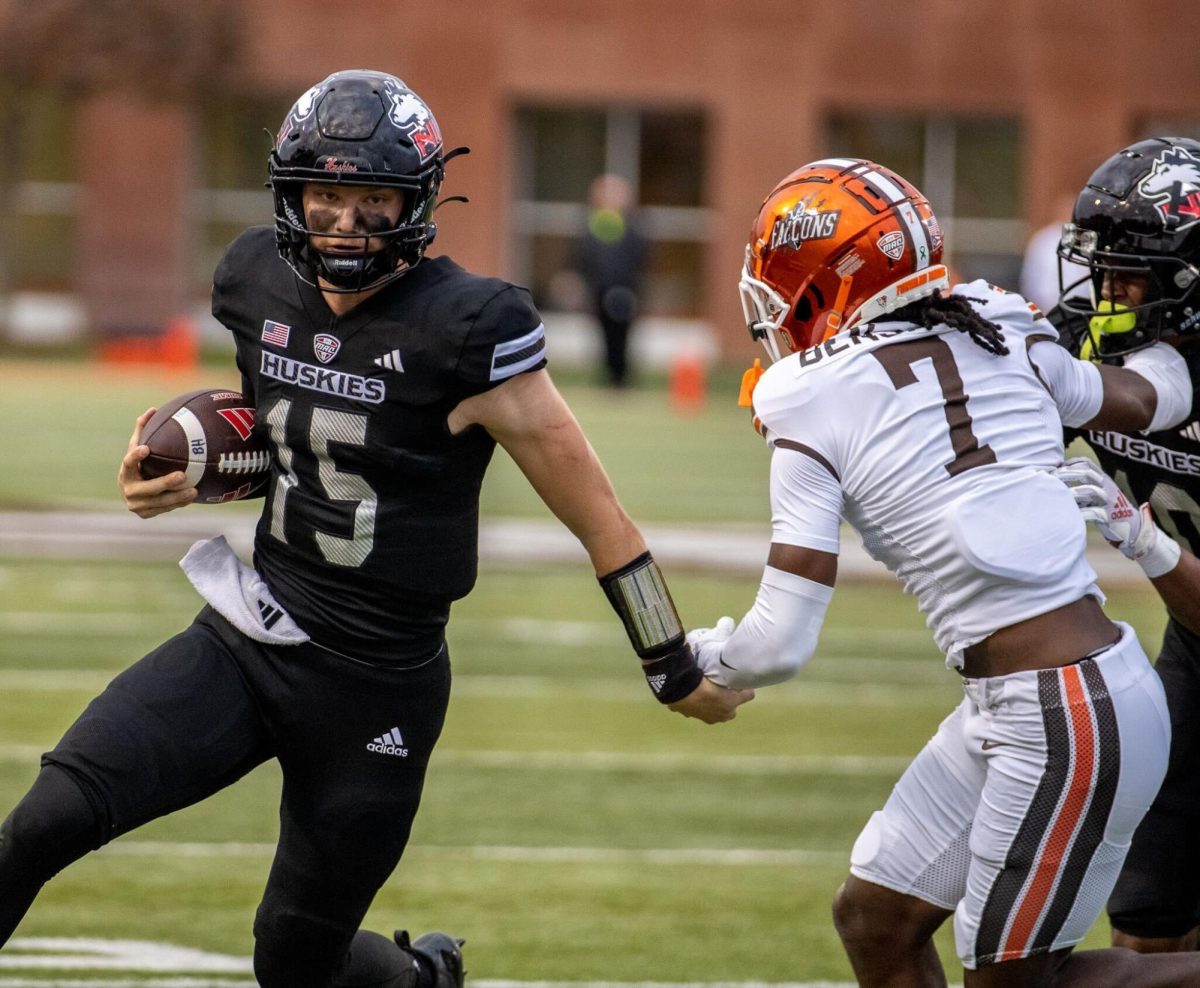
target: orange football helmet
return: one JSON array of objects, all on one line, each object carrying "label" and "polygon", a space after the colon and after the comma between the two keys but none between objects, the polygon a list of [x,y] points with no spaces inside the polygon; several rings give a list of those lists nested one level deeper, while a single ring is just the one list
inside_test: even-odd
[{"label": "orange football helmet", "polygon": [[948,270],[941,264],[944,236],[928,201],[912,184],[883,166],[862,159],[832,158],[812,162],[791,173],[768,195],[754,220],[739,288],[750,335],[762,343],[773,360],[816,344],[859,323],[885,314],[949,286]]}]

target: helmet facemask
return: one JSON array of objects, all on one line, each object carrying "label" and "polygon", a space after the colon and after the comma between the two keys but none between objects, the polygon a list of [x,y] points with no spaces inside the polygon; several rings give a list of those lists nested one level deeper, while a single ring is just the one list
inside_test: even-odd
[{"label": "helmet facemask", "polygon": [[751,271],[750,247],[746,248],[746,262],[739,283],[741,304],[748,329],[752,338],[764,346],[773,363],[797,349],[789,333],[781,327],[788,314],[790,306],[773,288],[752,276]]},{"label": "helmet facemask", "polygon": [[[275,179],[274,188],[277,241],[288,246],[284,258],[303,281],[323,290],[338,293],[356,293],[379,286],[400,276],[419,260],[436,235],[436,225],[430,219],[435,204],[429,192],[418,187],[408,187],[392,180],[381,187],[402,189],[403,200],[399,219],[392,227],[370,215],[364,217],[363,232],[339,233],[309,227],[303,207],[304,180]],[[360,250],[323,251],[314,244],[313,238],[327,238],[361,243]],[[368,251],[371,241],[382,242],[382,247]],[[319,184],[350,184],[333,182]]]},{"label": "helmet facemask", "polygon": [[[1125,355],[1192,328],[1200,321],[1195,312],[1199,298],[1200,273],[1195,266],[1176,256],[1137,252],[1107,241],[1097,231],[1069,223],[1064,225],[1059,251],[1060,305],[1063,311],[1088,320],[1088,337],[1081,355],[1088,357],[1107,357]],[[1141,300],[1135,306],[1104,298],[1104,287],[1123,281],[1138,281],[1143,287]],[[1066,263],[1082,265],[1089,273],[1070,284],[1064,284],[1063,270]],[[1086,287],[1086,296],[1080,293]]]},{"label": "helmet facemask", "polygon": [[[1156,137],[1137,142],[1113,154],[1095,170],[1076,199],[1071,222],[1064,227],[1059,249],[1060,309],[1088,325],[1088,333],[1082,344],[1081,354],[1095,358],[1127,354],[1160,341],[1200,330],[1200,170],[1200,141],[1175,137]],[[1062,261],[1078,262],[1088,274],[1072,284],[1065,283]],[[1128,287],[1136,282],[1142,290],[1140,297]]]}]

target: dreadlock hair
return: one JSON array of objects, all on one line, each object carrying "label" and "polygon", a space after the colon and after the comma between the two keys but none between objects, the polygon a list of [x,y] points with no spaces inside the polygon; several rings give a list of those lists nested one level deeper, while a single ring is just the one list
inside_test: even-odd
[{"label": "dreadlock hair", "polygon": [[900,318],[928,329],[944,324],[958,331],[966,333],[975,344],[994,355],[1005,355],[1010,352],[1005,343],[1002,328],[997,324],[983,317],[970,303],[986,301],[956,294],[944,295],[936,289],[932,294],[896,310],[890,318]]}]

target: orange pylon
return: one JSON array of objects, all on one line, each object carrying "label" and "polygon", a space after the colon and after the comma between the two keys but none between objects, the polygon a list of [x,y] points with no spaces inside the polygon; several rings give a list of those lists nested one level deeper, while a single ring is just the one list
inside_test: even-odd
[{"label": "orange pylon", "polygon": [[670,366],[669,383],[669,390],[672,407],[679,414],[690,414],[699,410],[705,403],[707,390],[706,369],[704,363],[697,355],[690,353],[681,353],[673,359]]}]

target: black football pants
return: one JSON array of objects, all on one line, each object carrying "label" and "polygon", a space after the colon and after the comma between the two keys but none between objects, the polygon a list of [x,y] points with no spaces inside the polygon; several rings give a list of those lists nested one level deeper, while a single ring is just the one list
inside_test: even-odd
[{"label": "black football pants", "polygon": [[1109,921],[1118,931],[1144,938],[1177,938],[1200,924],[1200,857],[1195,846],[1200,827],[1200,638],[1172,620],[1168,621],[1161,651],[1154,668],[1163,682],[1171,722],[1172,738],[1167,774],[1158,794],[1133,836],[1129,853],[1108,904]]},{"label": "black football pants", "polygon": [[[187,629],[117,676],[43,759],[43,774],[0,830],[0,888],[20,892],[0,914],[0,942],[6,940],[42,884],[72,860],[143,823],[196,802],[230,784],[270,757],[279,760],[283,777],[279,843],[255,922],[255,972],[261,985],[325,988],[349,976],[351,942],[370,903],[401,857],[419,804],[428,759],[442,728],[451,684],[447,649],[415,668],[388,668],[355,662],[310,644],[282,647],[262,645],[245,637],[207,607]],[[392,984],[361,978],[354,972],[354,984]],[[412,964],[397,950],[397,963],[408,969]]]}]

